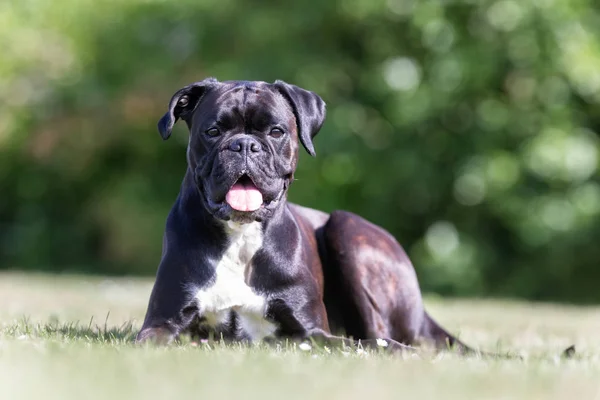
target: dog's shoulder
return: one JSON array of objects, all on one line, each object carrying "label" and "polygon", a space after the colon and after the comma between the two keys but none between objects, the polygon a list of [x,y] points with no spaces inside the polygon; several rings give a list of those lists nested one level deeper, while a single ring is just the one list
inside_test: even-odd
[{"label": "dog's shoulder", "polygon": [[292,203],[288,203],[288,206],[292,214],[296,220],[302,224],[305,224],[309,226],[314,230],[318,229],[326,224],[329,218],[329,214],[322,211],[302,206]]}]

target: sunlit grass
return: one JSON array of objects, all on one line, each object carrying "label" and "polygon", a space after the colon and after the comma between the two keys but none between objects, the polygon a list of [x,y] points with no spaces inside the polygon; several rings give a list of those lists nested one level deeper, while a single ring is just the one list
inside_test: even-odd
[{"label": "sunlit grass", "polygon": [[[40,276],[0,274],[0,399],[44,398],[49,399],[187,398],[191,397],[284,399],[341,398],[348,399],[423,398],[442,397],[446,399],[495,398],[551,399],[558,398],[597,398],[600,394],[600,309],[591,307],[576,307],[500,301],[450,300],[429,297],[427,304],[435,318],[466,341],[479,348],[492,351],[510,351],[524,355],[524,360],[494,360],[425,351],[416,355],[409,354],[394,356],[379,352],[329,348],[313,345],[308,348],[290,342],[272,346],[235,344],[183,342],[167,348],[133,345],[133,339],[142,320],[152,281],[143,280]],[[559,357],[560,351],[571,344],[576,344],[578,353],[572,360]]]}]

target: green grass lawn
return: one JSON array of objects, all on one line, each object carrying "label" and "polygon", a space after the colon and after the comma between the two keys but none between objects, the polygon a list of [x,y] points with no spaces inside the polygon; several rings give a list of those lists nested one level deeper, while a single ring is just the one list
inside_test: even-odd
[{"label": "green grass lawn", "polygon": [[[485,360],[474,357],[463,358],[451,353],[392,356],[383,354],[321,349],[303,351],[292,345],[278,348],[183,344],[165,348],[135,347],[131,341],[143,317],[152,282],[148,280],[88,277],[0,274],[0,399],[168,399],[186,398],[253,399],[360,399],[365,400],[410,398],[473,399],[600,399],[600,307],[582,307],[503,301],[427,299],[428,309],[436,319],[471,345],[487,350],[516,352],[524,356],[524,360]],[[578,353],[574,359],[564,360],[557,356],[570,344],[576,344]]]}]

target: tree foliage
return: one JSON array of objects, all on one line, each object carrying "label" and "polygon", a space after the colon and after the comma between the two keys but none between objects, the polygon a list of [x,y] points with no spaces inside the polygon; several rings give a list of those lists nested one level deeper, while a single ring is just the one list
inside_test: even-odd
[{"label": "tree foliage", "polygon": [[225,0],[127,0],[10,0],[0,3],[0,209],[0,266],[120,274],[153,274],[159,259],[164,221],[184,173],[187,132],[179,125],[171,141],[163,143],[154,128],[172,93],[185,84],[213,75],[219,79],[286,80],[319,93],[328,104],[328,120],[316,140],[317,158],[302,156],[290,199],[323,210],[349,209],[388,229],[402,242],[414,262],[424,289],[446,294],[510,296],[588,302],[600,300],[600,245],[600,186],[598,171],[598,133],[600,129],[600,7],[595,0],[351,0],[290,2]]}]

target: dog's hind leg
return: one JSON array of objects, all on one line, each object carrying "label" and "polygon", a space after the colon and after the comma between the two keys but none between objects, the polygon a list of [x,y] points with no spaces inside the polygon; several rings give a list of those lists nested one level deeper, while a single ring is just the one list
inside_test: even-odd
[{"label": "dog's hind leg", "polygon": [[327,314],[339,315],[340,324],[347,335],[360,339],[390,338],[398,342],[409,345],[424,341],[432,344],[439,349],[453,348],[462,353],[478,353],[441,328],[425,311],[416,274],[409,258],[394,237],[381,228],[352,213],[335,210],[323,230],[322,237],[326,293],[331,299],[325,303],[330,305]]},{"label": "dog's hind leg", "polygon": [[358,216],[348,212],[334,211],[323,229],[322,237],[324,265],[326,304],[331,304],[328,314],[339,315],[340,324],[346,335],[359,339],[391,338],[401,343],[410,344],[414,343],[421,333],[425,314],[420,291],[414,270],[407,256],[394,238],[382,229]]}]

